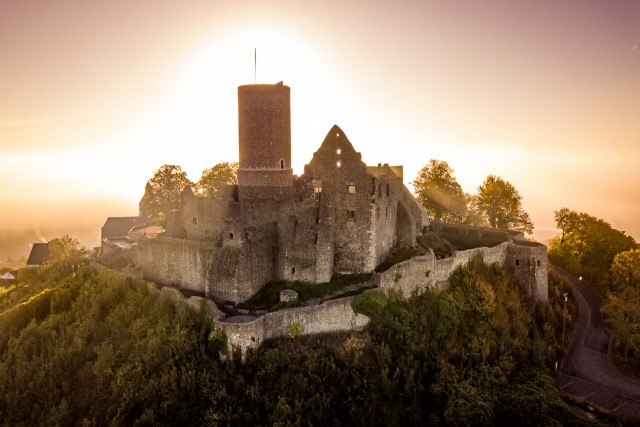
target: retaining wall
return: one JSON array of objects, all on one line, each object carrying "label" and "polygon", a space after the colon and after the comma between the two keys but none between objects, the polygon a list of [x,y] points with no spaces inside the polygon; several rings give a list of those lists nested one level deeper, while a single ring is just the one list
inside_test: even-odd
[{"label": "retaining wall", "polygon": [[332,332],[357,330],[361,329],[369,323],[370,319],[366,316],[354,312],[351,306],[352,296],[328,301],[315,306],[290,308],[268,313],[249,322],[237,323],[229,323],[219,320],[214,320],[215,327],[225,331],[230,348],[234,346],[239,347],[244,355],[248,348],[258,348],[263,341],[272,338],[290,335],[290,330],[297,329],[300,335],[307,335]]}]

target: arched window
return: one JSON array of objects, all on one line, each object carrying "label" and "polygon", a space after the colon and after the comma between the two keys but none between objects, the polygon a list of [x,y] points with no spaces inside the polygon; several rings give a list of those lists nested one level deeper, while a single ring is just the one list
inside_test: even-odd
[{"label": "arched window", "polygon": [[280,159],[280,169],[284,169],[285,168],[285,164],[284,159]]}]

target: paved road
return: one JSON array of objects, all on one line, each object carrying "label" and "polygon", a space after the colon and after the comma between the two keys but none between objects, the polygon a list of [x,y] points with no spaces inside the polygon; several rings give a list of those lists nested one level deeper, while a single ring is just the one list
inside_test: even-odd
[{"label": "paved road", "polygon": [[640,382],[625,376],[614,367],[607,357],[609,338],[604,329],[603,320],[599,311],[602,300],[595,292],[588,288],[574,276],[555,266],[555,272],[568,280],[576,295],[579,309],[578,323],[574,340],[569,350],[560,374],[561,388],[564,392],[583,397],[596,404],[617,413],[636,416],[640,416]]}]

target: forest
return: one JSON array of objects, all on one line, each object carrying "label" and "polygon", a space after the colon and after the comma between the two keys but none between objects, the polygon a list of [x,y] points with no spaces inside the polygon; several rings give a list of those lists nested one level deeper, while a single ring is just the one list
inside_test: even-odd
[{"label": "forest", "polygon": [[[560,355],[561,319],[551,307],[543,303],[532,305],[508,270],[476,260],[453,273],[445,290],[427,290],[403,301],[399,295],[369,291],[357,297],[353,307],[373,319],[365,331],[271,340],[241,361],[238,351],[227,351],[225,334],[213,329],[206,314],[161,298],[149,282],[133,282],[116,272],[91,270],[76,247],[45,268],[25,270],[19,277],[20,285],[38,286],[30,298],[0,311],[0,419],[2,425],[338,425],[587,425],[616,423],[602,415],[599,419],[564,399],[557,387],[553,368]],[[551,276],[550,295],[560,294],[566,284]]]}]

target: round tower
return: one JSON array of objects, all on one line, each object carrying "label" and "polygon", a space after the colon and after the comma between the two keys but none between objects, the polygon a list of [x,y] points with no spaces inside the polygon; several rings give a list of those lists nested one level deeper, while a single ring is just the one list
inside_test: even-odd
[{"label": "round tower", "polygon": [[274,85],[264,84],[244,85],[238,87],[239,158],[238,183],[238,195],[240,199],[251,199],[272,197],[282,198],[290,194],[293,178],[291,163],[291,127],[290,104],[290,88],[281,82]]}]

